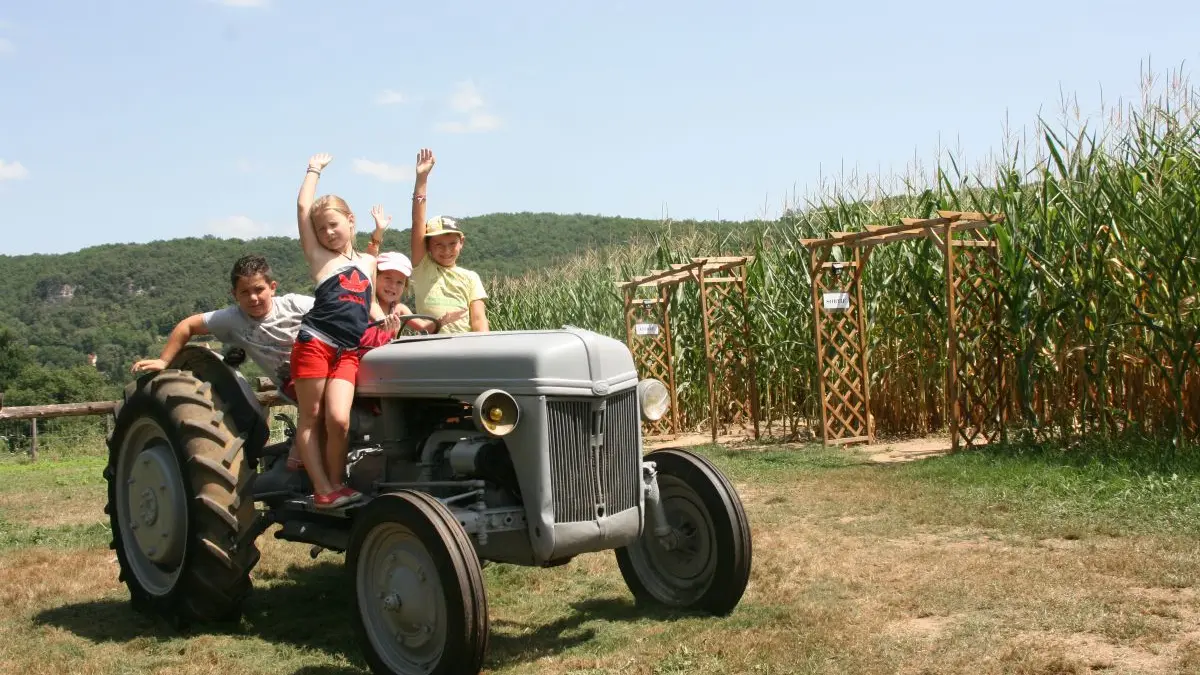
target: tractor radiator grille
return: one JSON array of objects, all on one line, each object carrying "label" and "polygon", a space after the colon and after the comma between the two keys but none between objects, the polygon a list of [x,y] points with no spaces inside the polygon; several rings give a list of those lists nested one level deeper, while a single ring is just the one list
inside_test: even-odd
[{"label": "tractor radiator grille", "polygon": [[552,400],[548,402],[548,419],[552,492],[556,522],[586,522],[636,506],[639,501],[640,475],[639,419],[635,388],[605,399],[603,407],[600,401]]},{"label": "tractor radiator grille", "polygon": [[637,506],[640,500],[641,482],[641,449],[639,441],[640,416],[636,388],[632,388],[608,398],[604,429],[605,446],[602,464],[604,472],[604,487],[610,513],[616,513]]}]

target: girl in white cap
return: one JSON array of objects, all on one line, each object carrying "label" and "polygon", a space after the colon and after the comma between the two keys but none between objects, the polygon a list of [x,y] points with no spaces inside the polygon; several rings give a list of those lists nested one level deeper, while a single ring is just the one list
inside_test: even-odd
[{"label": "girl in white cap", "polygon": [[[386,315],[412,315],[412,310],[400,301],[407,289],[412,272],[411,261],[404,253],[390,251],[377,255],[376,300]],[[389,331],[384,325],[367,329],[360,344],[361,348],[367,349],[387,344],[403,326]],[[406,324],[418,330],[435,332],[443,325],[454,322],[466,315],[466,310],[446,312],[435,322],[422,319],[407,320]],[[380,204],[372,208],[371,213],[376,223],[376,236],[373,236],[367,248],[368,254],[377,254],[379,245],[391,219]]]},{"label": "girl in white cap", "polygon": [[[400,301],[411,275],[411,264],[408,257],[398,252],[384,252],[377,257],[376,300],[386,315],[407,315],[412,313],[410,309]],[[360,343],[360,348],[367,349],[383,345],[391,341],[399,329],[390,330],[384,325],[368,327]]]}]

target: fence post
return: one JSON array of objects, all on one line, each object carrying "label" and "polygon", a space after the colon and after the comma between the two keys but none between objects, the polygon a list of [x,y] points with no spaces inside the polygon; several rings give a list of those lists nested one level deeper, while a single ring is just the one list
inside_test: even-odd
[{"label": "fence post", "polygon": [[30,455],[31,461],[36,461],[38,452],[38,431],[37,418],[33,418],[31,421],[31,438]]}]

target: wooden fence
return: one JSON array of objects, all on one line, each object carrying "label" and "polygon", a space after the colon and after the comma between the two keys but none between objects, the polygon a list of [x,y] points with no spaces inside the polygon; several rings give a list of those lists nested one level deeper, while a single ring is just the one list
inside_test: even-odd
[{"label": "wooden fence", "polygon": [[[38,453],[38,420],[69,417],[104,416],[107,431],[111,416],[117,405],[117,401],[107,401],[8,407],[3,406],[4,394],[0,392],[0,423],[8,421],[26,420],[30,421],[30,458],[36,461]],[[267,407],[292,404],[288,401],[282,398],[276,390],[260,391],[256,394],[260,404]]]}]

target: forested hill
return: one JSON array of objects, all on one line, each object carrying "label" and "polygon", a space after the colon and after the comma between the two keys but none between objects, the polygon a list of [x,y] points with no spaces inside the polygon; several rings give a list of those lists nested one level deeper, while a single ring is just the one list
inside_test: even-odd
[{"label": "forested hill", "polygon": [[[28,347],[27,357],[45,366],[66,367],[85,364],[88,353],[97,353],[97,367],[118,383],[134,358],[144,356],[181,318],[199,311],[220,307],[230,302],[228,275],[232,264],[239,256],[253,251],[269,257],[283,292],[306,292],[309,286],[299,244],[295,238],[277,237],[245,241],[207,237],[158,241],[145,244],[111,244],[58,255],[0,256],[0,330],[7,328]],[[461,219],[468,238],[460,262],[484,276],[518,275],[529,270],[550,266],[589,250],[614,246],[659,231],[664,226],[658,221],[596,216],[521,213],[497,214]],[[383,249],[409,252],[408,229],[388,231]],[[689,229],[736,230],[734,223],[684,223],[673,223],[674,233]],[[360,234],[360,249],[365,247],[367,234]]]}]

